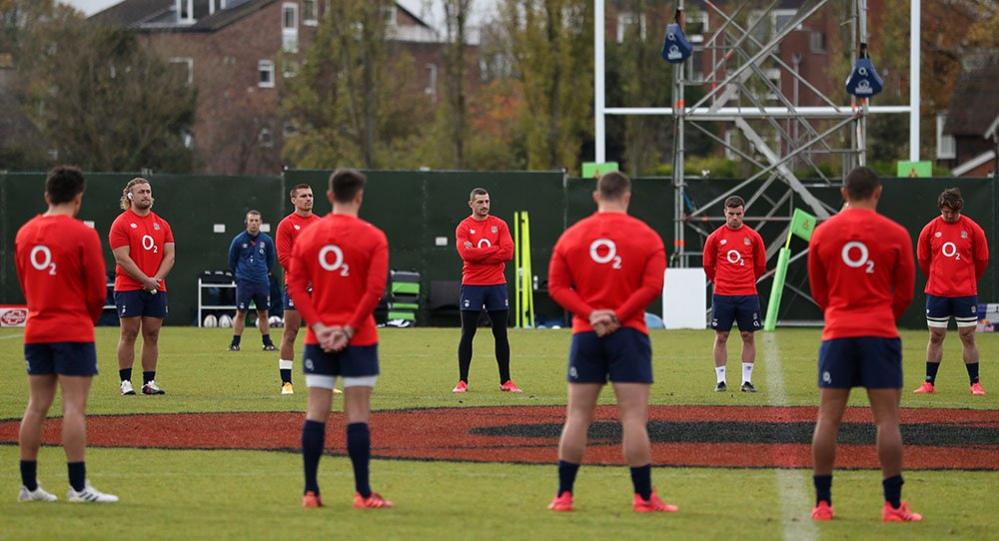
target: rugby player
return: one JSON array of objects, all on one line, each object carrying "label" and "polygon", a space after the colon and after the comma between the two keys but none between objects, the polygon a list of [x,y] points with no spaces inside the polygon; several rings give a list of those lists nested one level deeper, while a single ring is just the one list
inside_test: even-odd
[{"label": "rugby player", "polygon": [[262,335],[262,350],[271,352],[276,349],[270,338],[268,314],[270,303],[270,269],[274,262],[275,256],[274,243],[270,236],[260,230],[262,219],[260,212],[256,210],[249,210],[245,216],[244,223],[247,229],[233,238],[228,251],[228,264],[235,277],[237,310],[233,323],[233,335],[228,351],[239,351],[246,315],[251,302],[255,304],[257,315],[257,325]]},{"label": "rugby player", "polygon": [[969,378],[971,395],[985,395],[979,376],[979,353],[975,341],[977,319],[977,284],[988,266],[989,254],[988,243],[983,230],[976,222],[962,214],[964,200],[958,188],[951,188],[943,191],[938,198],[939,216],[930,221],[921,231],[917,244],[917,256],[922,273],[926,276],[926,315],[929,337],[927,348],[925,381],[913,392],[931,394],[935,392],[935,382],[942,357],[942,348],[950,318],[955,319],[963,349],[963,358]]},{"label": "rugby player", "polygon": [[849,206],[818,227],[811,238],[808,256],[808,273],[813,297],[823,311],[825,321],[818,361],[819,410],[812,443],[816,504],[811,516],[816,521],[832,520],[834,516],[831,488],[838,429],[847,405],[851,388],[859,386],[866,389],[877,432],[876,444],[883,475],[882,485],[885,502],[882,508],[882,521],[920,521],[923,516],[910,510],[907,503],[901,500],[903,447],[899,426],[899,403],[903,379],[901,342],[895,323],[912,301],[915,271],[910,236],[903,227],[875,212],[883,190],[880,180],[871,169],[860,167],[850,172],[841,191]]},{"label": "rugby player", "polygon": [[287,290],[287,281],[290,271],[291,255],[295,240],[308,227],[321,219],[313,213],[314,198],[312,188],[307,184],[298,184],[290,190],[290,199],[295,210],[281,221],[277,227],[276,240],[277,259],[284,271],[286,288],[284,296],[284,309],[283,316],[284,326],[280,348],[279,371],[281,383],[281,394],[293,395],[292,375],[295,343],[301,323],[301,318]]},{"label": "rugby player", "polygon": [[109,241],[116,263],[114,289],[114,297],[120,321],[120,337],[117,349],[121,395],[135,395],[131,380],[132,367],[135,359],[135,342],[141,330],[143,341],[141,359],[143,374],[142,394],[161,395],[166,392],[158,386],[155,379],[158,356],[158,339],[163,320],[168,312],[167,288],[164,280],[175,263],[175,241],[169,224],[151,210],[154,200],[148,179],[137,177],[129,181],[123,189],[120,204],[123,211],[114,221],[109,232]]},{"label": "rugby player", "polygon": [[472,345],[479,317],[483,309],[488,312],[495,342],[495,354],[498,366],[501,392],[523,392],[510,378],[510,348],[507,333],[507,321],[509,308],[507,287],[504,273],[505,263],[512,259],[514,251],[513,243],[507,224],[501,219],[490,215],[490,196],[484,188],[476,188],[471,191],[468,205],[473,212],[456,227],[456,248],[463,262],[462,278],[459,302],[461,325],[461,336],[458,350],[459,380],[453,389],[453,393],[465,393],[468,389],[469,370],[472,358]]},{"label": "rugby player", "polygon": [[754,333],[761,328],[761,309],[756,283],[766,270],[766,250],[761,236],[754,230],[743,223],[745,203],[740,196],[731,196],[724,201],[724,210],[726,223],[709,235],[704,245],[703,258],[704,269],[708,279],[714,282],[714,288],[711,325],[715,332],[713,353],[716,376],[716,392],[726,392],[727,340],[734,321],[738,322],[742,343],[742,379],[741,392],[757,392],[751,380],[756,353]]},{"label": "rugby player", "polygon": [[61,166],[53,169],[46,180],[45,199],[48,206],[47,212],[30,220],[18,231],[15,241],[15,263],[17,275],[29,309],[24,338],[24,354],[27,365],[29,396],[19,433],[21,485],[18,501],[56,501],[57,497],[43,489],[37,480],[37,458],[41,443],[43,424],[58,387],[62,389],[62,441],[67,460],[69,483],[67,498],[70,502],[106,503],[119,501],[117,496],[100,492],[87,481],[85,463],[86,431],[85,408],[93,376],[98,373],[94,336],[94,325],[101,315],[106,296],[105,266],[99,238],[95,231],[75,218],[81,207],[85,181],[81,171],[74,167]]},{"label": "rugby player", "polygon": [[371,394],[379,373],[377,349],[378,338],[373,313],[384,291],[388,269],[388,243],[385,235],[380,229],[358,217],[366,180],[363,174],[353,169],[339,169],[332,174],[327,195],[334,208],[331,213],[300,234],[293,247],[288,285],[291,296],[308,327],[302,358],[308,395],[308,409],[302,433],[302,446],[305,480],[303,507],[322,507],[317,477],[318,466],[324,447],[326,422],[330,412],[333,390],[338,376],[343,378],[347,450],[353,466],[355,481],[354,508],[386,508],[393,504],[371,490],[369,482],[370,443],[369,420]]},{"label": "rugby player", "polygon": [[585,451],[587,436],[599,395],[609,376],[617,399],[620,421],[623,428],[623,449],[634,487],[633,510],[637,512],[676,512],[678,507],[664,503],[653,488],[651,478],[651,448],[647,429],[649,392],[653,381],[651,346],[644,317],[645,308],[661,293],[666,262],[663,241],[649,226],[627,214],[631,193],[630,180],[618,171],[600,176],[593,197],[597,205],[597,212],[565,230],[554,248],[549,270],[549,286],[551,297],[573,315],[573,335],[569,353],[567,417],[559,443],[558,490],[548,509],[570,512],[573,508],[573,485]]}]

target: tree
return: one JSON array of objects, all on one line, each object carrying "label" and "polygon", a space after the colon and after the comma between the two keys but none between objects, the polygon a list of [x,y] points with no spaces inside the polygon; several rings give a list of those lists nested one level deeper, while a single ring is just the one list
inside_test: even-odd
[{"label": "tree", "polygon": [[501,9],[501,16],[511,41],[515,77],[522,83],[525,106],[521,121],[527,145],[527,166],[531,169],[546,169],[565,168],[577,170],[581,145],[592,133],[593,66],[592,62],[593,18],[592,2],[585,0],[505,0]]},{"label": "tree", "polygon": [[467,33],[466,28],[472,0],[443,0],[447,45],[444,51],[445,97],[445,124],[448,129],[448,137],[452,153],[453,167],[459,169],[466,168],[465,151],[465,144],[468,134],[468,108],[466,92]]},{"label": "tree", "polygon": [[163,61],[141,47],[132,32],[89,25],[80,12],[48,2],[14,1],[6,3],[5,21],[13,11],[17,37],[14,56],[17,73],[16,89],[23,110],[37,127],[56,160],[76,164],[86,169],[102,171],[134,171],[146,168],[183,172],[191,169],[191,152],[184,144],[184,135],[193,124],[196,92]]},{"label": "tree", "polygon": [[426,107],[420,104],[421,95],[416,95],[405,88],[413,73],[411,58],[391,50],[395,46],[389,39],[384,12],[393,7],[391,0],[340,0],[333,3],[321,21],[300,76],[295,78],[281,106],[298,127],[298,133],[286,141],[283,152],[287,160],[300,167],[330,167],[343,163],[372,168],[405,165],[418,141],[421,128],[427,124]]}]

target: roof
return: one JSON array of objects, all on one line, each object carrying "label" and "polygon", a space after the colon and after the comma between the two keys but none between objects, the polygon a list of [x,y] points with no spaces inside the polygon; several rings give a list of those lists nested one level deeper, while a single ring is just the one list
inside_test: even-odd
[{"label": "roof", "polygon": [[124,0],[90,17],[89,20],[102,24],[127,27],[144,31],[181,32],[211,32],[227,26],[267,6],[277,0],[228,0],[226,9],[216,9],[215,14],[209,14],[209,0],[194,0],[194,15],[196,23],[188,25],[180,25],[176,23],[175,0]]},{"label": "roof", "polygon": [[974,66],[962,72],[952,95],[943,132],[949,135],[959,135],[983,137],[999,113],[999,55],[984,58]]}]

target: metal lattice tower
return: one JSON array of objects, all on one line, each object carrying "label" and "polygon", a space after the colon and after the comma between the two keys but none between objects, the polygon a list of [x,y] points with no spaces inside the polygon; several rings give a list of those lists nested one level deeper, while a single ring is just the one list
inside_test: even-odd
[{"label": "metal lattice tower", "polygon": [[[711,0],[692,1],[719,23],[702,44],[694,45],[711,64],[704,79],[692,78],[692,58],[673,66],[673,108],[609,108],[604,105],[603,27],[603,0],[596,0],[596,37],[595,96],[597,143],[596,162],[605,162],[604,115],[670,115],[674,134],[673,170],[675,235],[671,266],[688,267],[694,257],[699,263],[701,252],[686,250],[690,235],[705,237],[723,221],[723,201],[735,193],[753,193],[746,201],[751,213],[745,220],[756,229],[767,228],[766,236],[773,239],[767,248],[768,259],[776,255],[787,233],[792,211],[791,201],[823,220],[839,210],[818,199],[812,191],[841,182],[842,178],[829,178],[816,163],[838,155],[844,172],[866,162],[866,117],[873,113],[910,113],[910,129],[914,129],[915,161],[918,151],[918,70],[915,74],[916,86],[909,106],[870,106],[867,99],[851,98],[850,104],[838,104],[778,55],[778,47],[796,28],[822,10],[833,8],[831,0],[806,0],[778,26],[774,11],[780,0],[768,0],[765,9],[747,11],[759,2],[726,2],[723,9]],[[697,131],[753,167],[750,176],[708,202],[696,207],[686,194],[687,184],[684,172],[687,134]],[[867,0],[849,0],[850,46],[851,58],[856,58],[859,44],[867,40]],[[793,93],[789,97],[767,74],[776,70],[791,77]],[[813,93],[825,105],[804,107],[797,106],[800,87]],[[685,104],[686,87],[701,86],[706,90],[694,104]],[[805,167],[819,181],[806,184],[793,172],[795,167]],[[740,135],[743,146],[717,135],[729,131]],[[918,7],[913,13],[918,41]],[[791,290],[810,299],[806,293],[790,284]],[[677,9],[684,10],[684,1],[678,0]],[[913,56],[918,66],[918,45]]]}]

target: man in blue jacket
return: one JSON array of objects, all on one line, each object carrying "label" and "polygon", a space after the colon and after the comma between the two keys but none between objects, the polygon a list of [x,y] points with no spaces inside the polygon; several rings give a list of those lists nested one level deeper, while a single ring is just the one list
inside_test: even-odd
[{"label": "man in blue jacket", "polygon": [[268,311],[270,303],[270,293],[269,274],[276,255],[274,242],[267,234],[260,231],[262,219],[259,211],[250,209],[245,218],[246,230],[235,237],[230,246],[228,256],[229,266],[236,278],[236,298],[237,310],[233,325],[233,337],[228,351],[239,351],[241,338],[247,312],[251,301],[256,305],[258,327],[261,331],[264,351],[272,351],[276,349],[269,336]]}]

